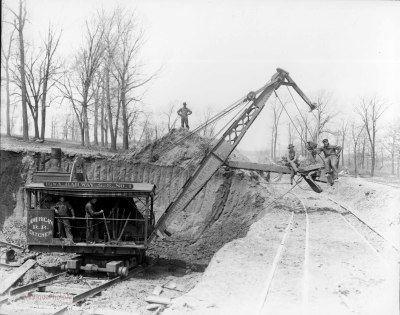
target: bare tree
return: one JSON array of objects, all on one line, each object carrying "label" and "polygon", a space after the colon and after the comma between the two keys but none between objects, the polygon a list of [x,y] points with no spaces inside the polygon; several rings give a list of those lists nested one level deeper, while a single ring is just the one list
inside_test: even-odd
[{"label": "bare tree", "polygon": [[74,68],[79,78],[79,93],[81,98],[79,102],[80,109],[79,112],[81,113],[84,133],[84,145],[89,148],[90,144],[88,111],[88,109],[93,94],[91,89],[94,78],[101,64],[104,50],[103,39],[104,41],[104,29],[100,23],[94,21],[93,23],[85,22],[85,36],[83,45],[80,49],[76,56]]},{"label": "bare tree", "polygon": [[43,74],[43,85],[41,99],[41,133],[40,137],[43,141],[45,137],[46,121],[46,107],[48,107],[51,102],[48,102],[47,96],[51,88],[55,85],[58,80],[57,76],[60,73],[61,63],[60,61],[55,60],[55,53],[59,45],[60,40],[61,36],[61,31],[57,33],[54,29],[50,23],[47,34],[44,40],[44,51]]},{"label": "bare tree", "polygon": [[76,116],[77,122],[80,130],[81,140],[81,145],[84,146],[85,144],[85,127],[83,117],[83,109],[81,105],[81,99],[80,95],[81,90],[81,86],[76,84],[77,79],[69,78],[76,74],[72,73],[69,74],[65,73],[63,82],[60,81],[59,90],[63,97],[62,101],[65,99],[69,101]]},{"label": "bare tree", "polygon": [[104,30],[104,39],[105,49],[103,57],[103,97],[104,102],[103,107],[106,111],[105,120],[105,128],[102,130],[105,131],[105,143],[107,143],[108,130],[110,135],[111,149],[116,151],[116,147],[120,110],[120,103],[118,99],[115,103],[114,99],[118,92],[113,93],[113,89],[111,77],[113,69],[113,59],[117,48],[119,35],[116,29],[115,19],[116,21],[115,13],[108,17],[103,11],[99,16],[98,20],[102,21]]},{"label": "bare tree", "polygon": [[141,127],[141,131],[140,136],[138,140],[138,143],[143,143],[141,144],[146,145],[148,144],[152,141],[154,134],[155,130],[153,125],[154,125],[151,113],[144,113],[144,118],[140,124],[139,124]]},{"label": "bare tree", "polygon": [[353,143],[354,164],[354,177],[358,177],[358,171],[357,154],[357,150],[359,143],[360,137],[364,129],[364,127],[363,125],[359,126],[356,126],[355,123],[352,123],[351,128],[351,132]]},{"label": "bare tree", "polygon": [[[15,28],[13,28],[8,38],[8,42],[2,38],[1,45],[1,64],[4,69],[5,73],[5,78],[6,100],[6,134],[10,136],[11,134],[11,130],[10,109],[11,105],[10,96],[10,66],[11,50],[14,39]],[[2,79],[3,81],[3,76]]]},{"label": "bare tree", "polygon": [[117,45],[112,59],[115,72],[115,77],[118,83],[121,108],[122,131],[123,149],[129,149],[129,125],[132,124],[132,119],[136,118],[136,114],[129,111],[135,112],[135,108],[130,109],[128,105],[137,103],[141,98],[138,94],[133,92],[138,88],[141,87],[150,81],[155,76],[153,75],[144,78],[139,61],[139,54],[143,45],[143,30],[138,26],[136,16],[131,12],[120,9],[116,9],[113,15],[116,26],[116,30],[118,35],[117,40]]},{"label": "bare tree", "polygon": [[291,123],[289,121],[288,126],[288,143],[291,144],[293,143],[293,136]]},{"label": "bare tree", "polygon": [[343,120],[342,123],[341,127],[339,131],[339,135],[341,136],[341,145],[342,149],[341,152],[342,166],[344,166],[344,152],[346,135],[348,126],[348,122]]},{"label": "bare tree", "polygon": [[14,20],[13,25],[15,29],[18,33],[19,41],[19,68],[21,84],[22,112],[22,116],[23,140],[28,142],[29,138],[29,128],[28,124],[27,103],[27,97],[25,75],[25,53],[24,36],[23,32],[25,25],[27,13],[26,8],[25,1],[21,0],[19,2],[19,9],[18,13],[10,9],[9,10],[14,16]]},{"label": "bare tree", "polygon": [[[296,116],[295,118],[296,126],[297,129],[300,135],[299,135],[301,139],[300,138],[301,148],[301,153],[306,156],[309,152],[307,150],[305,143],[307,143],[309,134],[308,130],[309,132],[308,126],[309,120],[307,116],[300,117]],[[311,137],[313,136],[311,135],[310,135]]]},{"label": "bare tree", "polygon": [[216,126],[216,122],[211,122],[213,115],[212,109],[209,107],[205,109],[203,113],[203,125],[204,123],[203,133],[202,133],[204,137],[210,137],[210,138],[214,136]]},{"label": "bare tree", "polygon": [[314,98],[314,102],[316,103],[316,108],[313,112],[313,120],[310,124],[310,129],[313,134],[313,141],[318,143],[319,141],[320,134],[327,130],[327,126],[328,124],[336,114],[332,112],[330,107],[332,96],[328,93],[324,91],[320,91]]},{"label": "bare tree", "polygon": [[[279,105],[281,104],[276,101],[272,103],[271,107],[273,115],[273,123],[271,137],[271,159],[276,162],[276,150],[278,135],[278,129],[279,123],[283,109],[283,106]],[[286,102],[283,104],[286,105]]]},{"label": "bare tree", "polygon": [[397,119],[396,121],[388,125],[386,129],[386,134],[384,138],[385,139],[383,142],[383,147],[389,152],[391,159],[391,174],[395,176],[395,158],[397,151],[397,149],[400,145],[400,119]]},{"label": "bare tree", "polygon": [[[177,120],[177,116],[175,115],[176,111],[176,103],[178,102],[171,102],[168,106],[167,111],[162,114],[165,115],[167,120],[167,127],[169,133],[175,127]],[[172,118],[175,117],[175,119]]]},{"label": "bare tree", "polygon": [[[25,65],[25,69],[27,86],[26,91],[26,98],[28,106],[30,110],[33,121],[34,126],[35,138],[38,139],[39,137],[39,126],[38,122],[39,116],[39,106],[42,95],[43,73],[42,50],[40,50],[36,55],[32,52]],[[18,78],[18,84],[22,89],[22,83],[21,78]]]},{"label": "bare tree", "polygon": [[365,126],[365,128],[371,148],[371,176],[374,176],[376,156],[376,135],[378,131],[377,123],[379,118],[381,117],[385,110],[383,102],[376,99],[375,97],[368,99],[361,99],[360,106],[356,109],[363,122]]},{"label": "bare tree", "polygon": [[98,136],[99,114],[99,107],[102,108],[102,85],[103,85],[101,73],[99,70],[96,76],[96,77],[93,81],[92,87],[94,96],[94,112],[93,114],[94,118],[93,133],[93,137],[94,143],[97,147],[99,143],[98,140]]},{"label": "bare tree", "polygon": [[365,131],[365,129],[363,129],[363,131],[361,135],[362,139],[361,152],[361,158],[360,165],[364,170],[365,168],[366,155],[367,141],[367,135]]}]

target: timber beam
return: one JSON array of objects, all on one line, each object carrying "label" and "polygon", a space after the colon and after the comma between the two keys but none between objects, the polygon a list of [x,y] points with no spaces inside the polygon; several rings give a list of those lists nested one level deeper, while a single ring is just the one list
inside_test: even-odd
[{"label": "timber beam", "polygon": [[262,164],[250,162],[232,161],[227,161],[225,164],[231,168],[236,169],[241,169],[259,171],[273,172],[276,173],[290,174],[291,172],[290,168],[285,166],[281,166],[273,164]]}]

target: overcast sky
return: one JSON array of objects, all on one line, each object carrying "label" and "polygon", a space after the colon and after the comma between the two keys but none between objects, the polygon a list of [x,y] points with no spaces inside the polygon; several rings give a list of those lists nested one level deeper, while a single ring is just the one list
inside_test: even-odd
[{"label": "overcast sky", "polygon": [[[44,34],[49,21],[63,29],[61,53],[69,57],[80,44],[84,20],[94,15],[96,9],[112,10],[117,4],[127,8],[135,9],[146,33],[146,42],[143,48],[143,60],[149,70],[163,67],[159,76],[151,85],[145,97],[146,107],[158,113],[165,111],[171,101],[186,101],[198,118],[208,106],[219,111],[252,90],[256,90],[267,82],[278,67],[286,69],[304,92],[311,97],[322,90],[332,93],[333,107],[347,115],[353,105],[359,102],[360,97],[376,96],[384,100],[389,107],[385,120],[389,121],[395,114],[400,112],[400,2],[366,1],[315,1],[310,2],[296,1],[180,1],[42,0],[27,0],[29,23],[26,27],[28,41],[39,42],[39,33]],[[257,136],[257,141],[248,141],[241,147],[261,149],[269,147],[270,132],[269,121],[270,112],[267,107],[247,139]]]}]

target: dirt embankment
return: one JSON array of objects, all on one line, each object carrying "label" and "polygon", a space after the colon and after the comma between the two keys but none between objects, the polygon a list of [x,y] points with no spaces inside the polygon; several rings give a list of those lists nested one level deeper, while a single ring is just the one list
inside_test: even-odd
[{"label": "dirt embankment", "polygon": [[[17,199],[22,195],[22,186],[24,185],[29,167],[23,160],[23,155],[15,152],[1,150],[0,153],[0,228],[1,228],[6,218],[12,215],[17,203]],[[17,213],[18,215],[22,215],[22,213]]]}]

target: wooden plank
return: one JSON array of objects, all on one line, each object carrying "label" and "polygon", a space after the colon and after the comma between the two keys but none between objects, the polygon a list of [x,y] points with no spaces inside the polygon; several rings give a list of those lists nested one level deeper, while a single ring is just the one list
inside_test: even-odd
[{"label": "wooden plank", "polygon": [[171,304],[171,299],[166,297],[154,296],[147,296],[149,297],[145,298],[145,301],[149,303],[162,304],[167,305]]},{"label": "wooden plank", "polygon": [[225,163],[229,166],[229,167],[237,169],[255,170],[271,172],[287,174],[290,174],[291,172],[290,168],[285,166],[281,166],[272,164],[262,164],[249,162],[233,161],[229,161]]},{"label": "wooden plank", "polygon": [[20,278],[31,268],[36,264],[35,260],[30,259],[17,269],[7,278],[0,284],[0,295],[4,294],[16,281]]},{"label": "wooden plank", "polygon": [[17,245],[4,241],[0,241],[0,245],[1,244],[12,247],[19,249],[23,249],[23,247]]},{"label": "wooden plank", "polygon": [[163,290],[163,288],[159,285],[157,285],[152,292],[153,295],[158,296],[160,295]]}]

